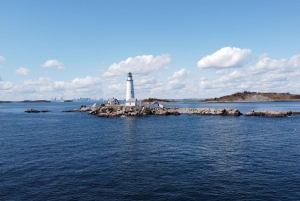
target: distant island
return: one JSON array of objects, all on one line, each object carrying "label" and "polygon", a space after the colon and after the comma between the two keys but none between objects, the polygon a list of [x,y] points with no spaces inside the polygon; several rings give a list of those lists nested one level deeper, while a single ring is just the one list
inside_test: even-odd
[{"label": "distant island", "polygon": [[19,103],[49,103],[52,101],[46,100],[26,100],[22,101],[19,101]]},{"label": "distant island", "polygon": [[153,98],[150,98],[142,100],[142,103],[146,103],[161,102],[165,103],[176,102],[173,100],[163,99]]},{"label": "distant island", "polygon": [[13,103],[10,101],[0,101],[0,103]]},{"label": "distant island", "polygon": [[300,96],[299,94],[281,93],[271,93],[267,92],[267,93],[260,92],[256,92],[244,91],[245,92],[240,92],[230,95],[223,96],[218,98],[212,98],[199,101],[202,102],[251,102],[270,101],[300,101]]}]

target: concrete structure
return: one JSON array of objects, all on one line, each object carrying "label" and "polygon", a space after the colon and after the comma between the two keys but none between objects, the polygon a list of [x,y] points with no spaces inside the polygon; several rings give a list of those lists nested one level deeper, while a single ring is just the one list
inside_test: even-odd
[{"label": "concrete structure", "polygon": [[127,82],[126,99],[126,104],[124,105],[133,106],[137,106],[138,103],[136,98],[134,96],[134,89],[133,84],[132,73],[130,72],[128,73]]},{"label": "concrete structure", "polygon": [[109,99],[108,100],[108,104],[113,105],[119,105],[119,101],[115,98],[114,97]]},{"label": "concrete structure", "polygon": [[125,105],[128,106],[137,106],[138,104],[138,102],[136,98],[129,98],[131,99],[127,100]]}]

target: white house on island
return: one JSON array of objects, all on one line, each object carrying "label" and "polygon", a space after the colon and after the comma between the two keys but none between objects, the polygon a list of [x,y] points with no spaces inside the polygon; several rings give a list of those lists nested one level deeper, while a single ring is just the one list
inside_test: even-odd
[{"label": "white house on island", "polygon": [[113,105],[119,105],[119,101],[115,98],[113,97],[114,98],[109,98],[108,100],[108,104]]},{"label": "white house on island", "polygon": [[128,73],[127,82],[126,98],[126,102],[125,105],[130,106],[136,106],[138,105],[138,101],[137,100],[134,96],[134,89],[133,84],[132,73],[130,72]]}]

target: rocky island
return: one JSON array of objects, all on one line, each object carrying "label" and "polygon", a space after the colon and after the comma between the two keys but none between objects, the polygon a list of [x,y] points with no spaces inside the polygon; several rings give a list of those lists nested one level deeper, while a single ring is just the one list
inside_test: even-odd
[{"label": "rocky island", "polygon": [[0,101],[0,103],[13,103],[10,101]]},{"label": "rocky island", "polygon": [[27,113],[38,113],[43,112],[41,113],[50,112],[49,110],[40,110],[32,109],[28,109],[24,111]]},{"label": "rocky island", "polygon": [[286,111],[257,111],[251,110],[251,111],[245,114],[245,116],[250,116],[267,117],[286,117],[294,115],[299,115],[300,113],[300,112]]},{"label": "rocky island", "polygon": [[24,101],[19,101],[19,103],[49,103],[52,101],[44,100],[22,100]]},{"label": "rocky island", "polygon": [[90,107],[82,106],[78,109],[69,110],[63,112],[88,112],[93,115],[101,117],[110,117],[133,116],[138,116],[161,115],[178,115],[185,114],[208,115],[222,115],[239,116],[243,114],[237,109],[225,108],[221,109],[207,108],[184,108],[172,107],[168,108],[166,107],[162,108],[158,107],[140,106],[136,106],[114,105],[106,105],[102,104],[100,105],[94,105]]},{"label": "rocky island", "polygon": [[271,93],[255,92],[243,91],[245,92],[240,92],[230,95],[223,96],[218,98],[213,98],[202,100],[200,101],[203,102],[251,102],[270,101],[300,101],[300,96],[299,94],[281,93]]},{"label": "rocky island", "polygon": [[172,103],[176,102],[173,100],[163,99],[153,98],[150,98],[142,100],[142,103],[156,103],[154,102],[161,103]]}]

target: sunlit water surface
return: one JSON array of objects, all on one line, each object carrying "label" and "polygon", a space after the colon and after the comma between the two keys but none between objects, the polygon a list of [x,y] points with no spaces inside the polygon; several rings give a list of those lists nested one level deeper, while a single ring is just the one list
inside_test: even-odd
[{"label": "sunlit water surface", "polygon": [[[300,200],[300,116],[284,118],[276,118],[184,115],[176,116],[157,116],[114,118],[100,118],[84,113],[63,113],[62,110],[77,108],[83,103],[46,103],[26,104],[15,103],[11,104],[0,104],[0,200]],[[300,102],[271,102],[267,103],[232,103],[178,104],[168,105],[174,107],[187,107],[236,108],[245,113],[251,110],[287,110],[300,111]],[[27,114],[23,111],[30,108],[52,110],[48,113]],[[89,106],[94,103],[84,103]]]}]

